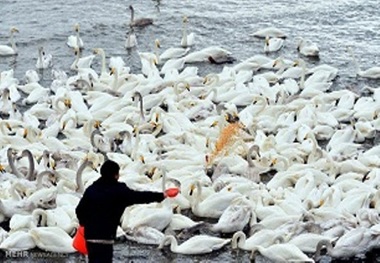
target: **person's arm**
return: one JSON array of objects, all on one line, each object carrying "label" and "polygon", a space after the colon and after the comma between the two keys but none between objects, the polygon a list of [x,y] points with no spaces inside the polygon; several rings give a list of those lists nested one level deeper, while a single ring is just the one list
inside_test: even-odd
[{"label": "person's arm", "polygon": [[128,203],[127,205],[137,204],[141,204],[155,202],[160,202],[164,200],[165,198],[164,194],[159,192],[141,191],[137,191],[130,189],[126,186],[124,187],[126,187],[124,191],[125,197],[126,202]]},{"label": "person's arm", "polygon": [[88,200],[86,193],[84,193],[84,194],[79,202],[77,207],[76,208],[76,214],[80,225],[84,226],[86,221],[87,221],[88,215]]}]

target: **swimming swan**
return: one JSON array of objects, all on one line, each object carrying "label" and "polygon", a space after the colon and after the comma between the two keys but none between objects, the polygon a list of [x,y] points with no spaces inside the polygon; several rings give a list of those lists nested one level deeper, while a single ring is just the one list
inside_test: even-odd
[{"label": "swimming swan", "polygon": [[16,44],[14,40],[14,33],[19,32],[17,28],[15,27],[11,27],[10,32],[10,40],[11,46],[5,45],[0,45],[0,56],[6,56],[17,55],[17,49]]},{"label": "swimming swan", "polygon": [[134,9],[132,5],[130,5],[129,8],[131,11],[131,17],[130,26],[133,27],[144,27],[153,24],[153,19],[149,18],[143,18],[135,19],[134,16]]},{"label": "swimming swan", "polygon": [[158,248],[161,249],[169,242],[171,251],[175,253],[191,255],[198,254],[202,254],[209,253],[213,251],[221,248],[230,242],[230,239],[225,239],[206,235],[202,235],[194,236],[184,242],[180,245],[178,245],[177,241],[174,236],[168,235],[162,241]]},{"label": "swimming swan", "polygon": [[39,47],[38,52],[38,56],[36,64],[36,68],[39,69],[45,69],[51,66],[52,64],[52,55],[50,54],[46,54],[43,49],[43,47]]},{"label": "swimming swan", "polygon": [[356,59],[352,50],[349,46],[347,49],[347,50],[351,56],[351,57],[353,60],[354,65],[356,69],[356,75],[361,77],[373,79],[377,79],[380,78],[380,68],[379,66],[375,66],[363,71],[361,69],[359,64]]},{"label": "swimming swan", "polygon": [[79,32],[80,28],[79,23],[76,23],[74,26],[74,30],[76,33],[76,35],[70,35],[67,40],[67,45],[72,48],[74,49],[78,48],[79,49],[83,49],[84,45],[82,39],[80,38],[80,34]]}]

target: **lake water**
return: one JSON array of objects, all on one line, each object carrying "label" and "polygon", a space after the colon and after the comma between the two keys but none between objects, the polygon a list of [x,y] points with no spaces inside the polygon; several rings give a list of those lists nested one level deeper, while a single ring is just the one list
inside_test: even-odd
[{"label": "lake water", "polygon": [[[44,46],[46,53],[53,54],[54,68],[64,70],[69,74],[75,74],[68,69],[74,60],[73,51],[66,46],[67,36],[74,34],[73,25],[78,22],[85,47],[83,52],[84,56],[92,54],[92,49],[99,47],[105,50],[107,58],[114,56],[121,56],[133,72],[139,72],[140,66],[137,51],[144,51],[154,52],[154,40],[159,39],[161,43],[161,50],[179,45],[182,31],[182,18],[185,14],[189,18],[188,31],[196,34],[194,50],[210,46],[220,46],[232,52],[233,56],[239,61],[257,54],[263,54],[264,42],[249,35],[257,30],[269,26],[274,26],[283,30],[287,35],[284,48],[270,56],[274,58],[280,55],[290,59],[295,59],[299,56],[296,49],[295,37],[300,36],[311,39],[320,46],[320,60],[305,59],[308,65],[328,64],[339,68],[339,78],[335,81],[337,88],[348,88],[359,89],[365,85],[378,86],[379,82],[355,78],[355,68],[350,57],[345,50],[348,45],[352,47],[363,69],[378,65],[380,45],[378,0],[340,0],[312,1],[282,0],[260,1],[256,0],[198,1],[120,1],[112,0],[106,1],[42,0],[38,1],[22,0],[0,0],[0,44],[8,43],[9,27],[16,26],[20,31],[15,37],[19,53],[16,57],[0,58],[0,71],[14,69],[16,77],[22,82],[26,70],[35,68],[39,46]],[[248,253],[232,251],[225,249],[207,256],[187,257],[159,251],[155,247],[139,245],[131,243],[123,243],[115,246],[115,262],[125,262],[131,260],[138,262],[154,261],[159,262],[249,262]],[[124,46],[130,15],[128,7],[131,3],[135,7],[135,17],[149,17],[154,19],[154,25],[141,29],[135,29],[139,47],[130,51],[125,50]],[[199,75],[204,75],[208,72],[220,72],[223,66],[219,65],[199,64]],[[51,76],[50,70],[39,72],[46,86],[50,86]],[[31,262],[21,258],[3,258],[5,262]],[[77,262],[80,256],[72,255],[63,262]],[[96,58],[94,64],[95,70],[100,71],[100,59]],[[52,262],[59,262],[55,258]]]}]

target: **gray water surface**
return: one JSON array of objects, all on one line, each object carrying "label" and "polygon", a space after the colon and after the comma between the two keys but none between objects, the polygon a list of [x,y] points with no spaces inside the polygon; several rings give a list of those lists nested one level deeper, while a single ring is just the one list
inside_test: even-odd
[{"label": "gray water surface", "polygon": [[[243,60],[256,54],[263,54],[263,41],[249,36],[257,30],[269,26],[277,27],[288,33],[284,48],[278,52],[268,55],[274,58],[282,55],[286,58],[295,59],[299,56],[296,49],[295,37],[300,36],[311,39],[320,46],[320,59],[316,60],[304,58],[309,65],[327,64],[340,68],[339,76],[335,83],[338,88],[351,88],[358,90],[365,85],[378,86],[379,82],[355,78],[355,68],[346,50],[347,45],[352,47],[360,63],[363,68],[378,65],[380,45],[378,0],[339,0],[313,1],[281,0],[261,1],[257,0],[199,1],[122,1],[110,0],[106,1],[42,0],[37,1],[25,0],[0,0],[0,44],[8,43],[9,28],[14,25],[21,31],[15,36],[19,53],[16,57],[0,58],[0,71],[14,69],[16,77],[22,82],[26,70],[35,68],[39,46],[44,46],[46,53],[53,54],[54,68],[64,70],[70,75],[76,74],[69,69],[74,59],[73,51],[66,46],[67,36],[74,34],[73,25],[78,22],[81,27],[81,36],[85,45],[83,56],[92,54],[92,49],[99,47],[105,50],[107,58],[114,56],[121,56],[133,72],[139,72],[140,66],[137,51],[154,52],[154,40],[159,39],[161,43],[161,51],[180,44],[183,14],[189,17],[188,32],[196,33],[196,44],[191,50],[198,50],[210,46],[219,46],[229,50],[238,61]],[[159,251],[154,247],[128,242],[115,245],[115,262],[249,262],[249,253],[232,251],[227,248],[206,256],[184,256],[174,254],[167,250]],[[141,29],[136,29],[138,47],[130,51],[123,49],[130,16],[128,7],[131,3],[135,7],[136,17],[150,17],[154,19],[154,25]],[[199,64],[199,75],[203,76],[209,72],[221,72],[223,65]],[[78,262],[81,258],[77,253],[64,259],[39,259],[34,262]],[[51,81],[51,69],[38,72],[42,78],[42,84],[49,86]],[[1,262],[30,262],[31,259],[19,258],[5,258],[1,255]],[[95,58],[94,69],[100,72],[100,58]],[[259,257],[256,262],[268,262]],[[347,262],[362,262],[359,258]],[[323,262],[331,262],[327,257]]]}]

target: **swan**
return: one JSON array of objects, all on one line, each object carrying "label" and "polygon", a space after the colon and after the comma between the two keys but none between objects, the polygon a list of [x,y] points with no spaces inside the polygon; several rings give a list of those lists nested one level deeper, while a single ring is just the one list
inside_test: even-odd
[{"label": "swan", "polygon": [[297,37],[299,38],[296,38],[297,44],[297,49],[302,55],[312,57],[318,57],[319,55],[319,49],[316,43],[314,43],[308,39],[305,39],[301,37]]},{"label": "swan", "polygon": [[190,50],[190,48],[175,47],[171,47],[167,49],[159,55],[159,61],[163,61],[176,58],[180,58],[186,55],[187,55]]},{"label": "swan", "polygon": [[172,252],[182,254],[192,255],[197,254],[201,254],[210,253],[221,248],[230,242],[230,239],[226,239],[205,235],[200,235],[194,236],[182,243],[182,244],[178,245],[177,241],[173,235],[167,235],[162,241],[158,248],[161,249],[170,241],[170,248]]},{"label": "swan", "polygon": [[133,27],[144,27],[153,24],[153,19],[149,18],[143,18],[135,19],[134,16],[134,9],[132,5],[130,5],[129,8],[131,12],[131,17],[130,26]]},{"label": "swan", "polygon": [[32,237],[30,233],[25,231],[17,231],[10,234],[9,235],[0,245],[0,249],[14,251],[23,251],[32,249],[36,247],[36,244]]},{"label": "swan", "polygon": [[130,30],[128,34],[127,38],[125,42],[125,46],[123,46],[127,49],[130,49],[136,46],[137,46],[137,39],[135,34],[134,29],[133,27],[130,27]]},{"label": "swan", "polygon": [[185,48],[188,47],[193,46],[194,44],[194,40],[195,34],[193,32],[189,34],[187,34],[187,30],[188,18],[187,16],[184,16],[182,21],[183,23],[183,34],[181,40],[181,46]]},{"label": "swan", "polygon": [[69,69],[78,71],[79,69],[90,68],[93,60],[95,57],[95,55],[89,55],[85,57],[80,57],[80,49],[78,48],[74,48],[75,52],[76,58]]},{"label": "swan", "polygon": [[242,197],[240,193],[232,192],[218,192],[210,195],[203,200],[202,199],[202,186],[198,180],[195,185],[197,190],[196,194],[195,199],[192,204],[192,213],[200,217],[218,218],[222,215],[224,210],[231,204],[232,201],[238,197]]},{"label": "swan", "polygon": [[296,246],[292,244],[286,243],[288,244],[275,244],[270,246],[266,248],[261,246],[257,246],[252,249],[251,255],[251,259],[255,259],[255,254],[257,251],[263,256],[273,261],[278,262],[314,262],[314,260],[310,258],[305,254]]},{"label": "swan", "polygon": [[251,215],[251,207],[245,204],[240,204],[241,200],[238,200],[236,203],[234,202],[224,210],[217,223],[210,226],[210,230],[214,232],[228,233],[232,233],[237,231],[241,231],[248,223],[250,219]]},{"label": "swan", "polygon": [[268,27],[256,31],[250,35],[255,37],[262,38],[266,38],[267,36],[272,37],[282,38],[286,38],[286,34],[281,30],[275,27]]},{"label": "swan", "polygon": [[38,52],[38,56],[36,64],[36,68],[39,69],[44,69],[50,67],[52,64],[52,55],[50,54],[45,54],[43,47],[39,47]]},{"label": "swan", "polygon": [[283,239],[281,232],[280,232],[273,230],[267,229],[263,229],[251,235],[247,240],[246,234],[242,231],[237,231],[232,237],[231,243],[232,245],[232,249],[240,248],[240,249],[248,251],[252,251],[256,246],[268,247],[275,243],[279,241],[283,241],[284,237]]},{"label": "swan", "polygon": [[47,251],[51,252],[64,253],[72,253],[76,252],[72,245],[72,238],[63,230],[61,228],[52,226],[53,227],[40,227],[32,228],[29,232],[35,242],[36,246],[41,249]]},{"label": "swan", "polygon": [[17,28],[15,27],[11,27],[10,32],[10,40],[11,46],[5,45],[0,45],[0,56],[6,56],[17,55],[18,51],[17,50],[16,44],[14,40],[14,33],[19,32]]},{"label": "swan", "polygon": [[67,45],[72,48],[75,49],[83,49],[84,47],[84,45],[82,39],[81,40],[80,35],[79,30],[80,32],[80,27],[79,23],[76,23],[74,26],[74,30],[76,33],[76,35],[72,35],[68,37],[67,41]]},{"label": "swan", "polygon": [[327,247],[327,252],[331,257],[336,258],[347,258],[355,256],[359,254],[364,254],[369,248],[369,244],[372,238],[370,233],[370,229],[362,228],[364,227],[360,227],[349,231],[339,238],[334,247],[332,246],[331,241],[326,240],[322,240],[317,244],[315,257],[318,261],[320,257],[320,252],[323,247]]},{"label": "swan", "polygon": [[356,75],[364,78],[375,79],[379,79],[380,77],[380,67],[378,66],[372,67],[363,71],[360,68],[360,66],[356,59],[352,50],[351,47],[348,47],[347,50],[351,56],[351,57],[353,60],[354,65],[356,69]]},{"label": "swan", "polygon": [[264,52],[267,53],[271,52],[275,52],[279,50],[283,47],[284,41],[284,39],[275,37],[270,38],[268,35],[265,39]]},{"label": "swan", "polygon": [[148,226],[139,226],[125,232],[125,237],[129,240],[131,240],[141,244],[156,245],[160,245],[163,240],[165,236],[163,233],[155,228]]},{"label": "swan", "polygon": [[323,235],[312,233],[304,233],[291,238],[288,242],[289,244],[293,244],[297,246],[300,250],[306,253],[315,253],[317,250],[317,246],[318,244],[321,240],[332,241],[331,238],[327,237]]}]

